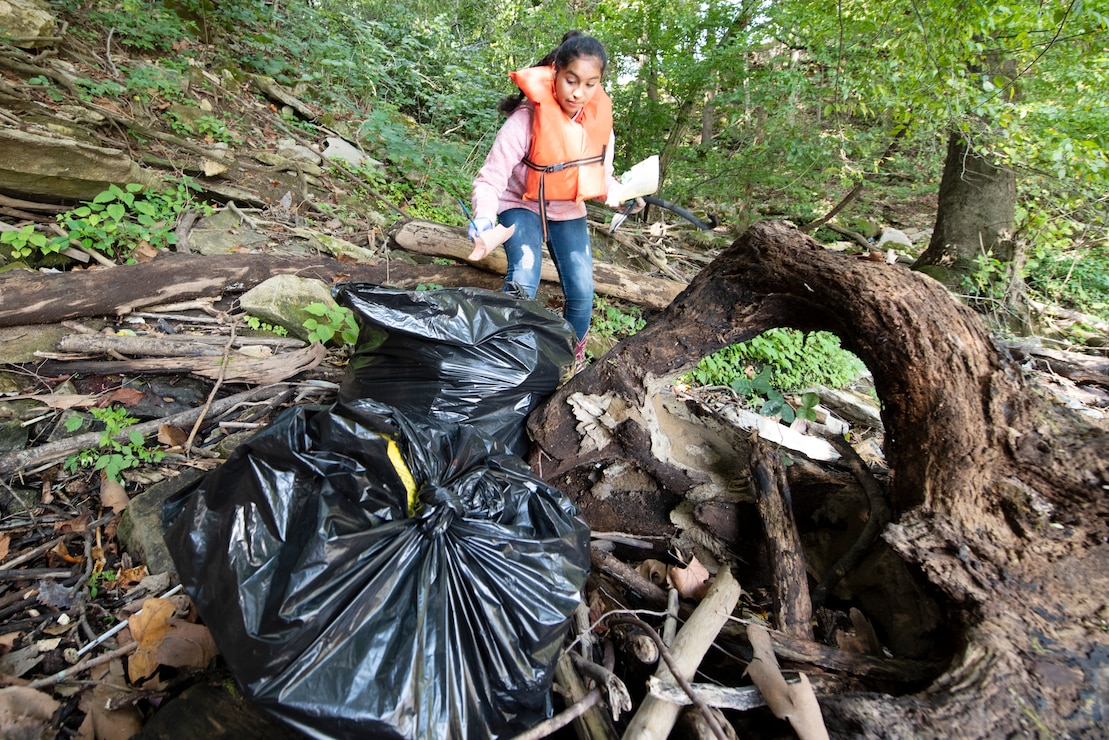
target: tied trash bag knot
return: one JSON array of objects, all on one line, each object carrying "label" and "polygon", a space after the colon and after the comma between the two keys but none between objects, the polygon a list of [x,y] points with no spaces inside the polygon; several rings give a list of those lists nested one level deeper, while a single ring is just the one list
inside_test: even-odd
[{"label": "tied trash bag knot", "polygon": [[464,517],[468,511],[464,501],[454,492],[448,488],[440,486],[429,486],[423,492],[420,499],[422,505],[419,516],[425,520],[425,530],[430,534],[441,535],[449,529],[456,518]]},{"label": "tied trash bag knot", "polygon": [[534,476],[527,464],[474,426],[412,417],[380,401],[361,399],[323,407],[290,407],[235,451],[226,462],[168,500],[162,512],[165,538],[181,579],[235,678],[253,702],[310,736],[320,738],[406,738],[467,740],[516,735],[550,716],[554,665],[589,571],[589,529],[567,496]]}]

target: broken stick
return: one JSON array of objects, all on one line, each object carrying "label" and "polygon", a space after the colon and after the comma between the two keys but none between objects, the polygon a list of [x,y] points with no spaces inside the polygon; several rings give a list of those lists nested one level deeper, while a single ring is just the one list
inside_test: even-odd
[{"label": "broken stick", "polygon": [[774,578],[774,606],[776,626],[782,631],[792,636],[811,641],[813,637],[812,624],[812,611],[803,551],[793,515],[789,488],[778,451],[756,436],[751,449],[751,467],[757,507],[764,526],[769,561]]},{"label": "broken stick", "polygon": [[767,630],[759,624],[749,624],[747,632],[755,655],[747,669],[747,673],[763,695],[769,707],[777,718],[788,720],[801,740],[828,740],[828,735],[815,694],[805,674],[800,674],[800,683],[788,684],[782,675],[775,656]]},{"label": "broken stick", "polygon": [[[54,462],[88,447],[95,447],[99,442],[101,432],[91,432],[60,439],[37,447],[7,453],[0,456],[0,475],[7,475],[39,465]],[[263,400],[282,394],[284,386],[271,385],[258,387],[214,402],[209,410],[213,414],[219,414],[244,403]],[[128,427],[121,432],[121,439],[127,440],[129,434],[136,432],[144,435],[155,434],[161,425],[180,426],[193,423],[201,414],[201,409],[197,408]]]},{"label": "broken stick", "polygon": [[[660,664],[656,677],[665,682],[688,681],[694,674],[701,661],[735,607],[741,594],[741,589],[728,567],[722,567],[718,572],[707,595],[675,637],[671,650],[678,675],[666,664]],[[682,707],[648,694],[643,701],[628,726],[624,736],[641,740],[663,740],[669,735]]]}]

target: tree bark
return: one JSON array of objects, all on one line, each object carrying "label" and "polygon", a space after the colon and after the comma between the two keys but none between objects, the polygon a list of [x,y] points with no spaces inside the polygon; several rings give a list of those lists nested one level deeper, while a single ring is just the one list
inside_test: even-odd
[{"label": "tree bark", "polygon": [[828,700],[823,706],[831,732],[880,737],[936,736],[993,737],[1045,731],[1057,735],[1094,733],[1109,706],[1109,642],[1104,631],[1104,595],[1109,587],[1109,457],[1109,435],[1082,418],[1035,398],[1016,365],[1001,352],[974,313],[957,303],[940,284],[911,270],[831,253],[795,229],[782,223],[759,223],[703,270],[658,318],[559,389],[528,421],[542,474],[581,504],[588,521],[601,496],[611,511],[615,486],[604,474],[606,467],[619,465],[639,478],[640,499],[629,497],[627,506],[669,506],[705,480],[681,464],[684,454],[667,437],[670,380],[713,351],[778,326],[832,331],[869,366],[881,402],[893,521],[882,532],[891,549],[922,574],[941,598],[959,647],[946,673],[918,693],[899,697],[880,693]]},{"label": "tree bark", "polygon": [[994,164],[984,153],[969,144],[963,134],[955,131],[949,135],[947,152],[939,190],[937,216],[929,246],[920,256],[915,265],[918,269],[927,267],[930,274],[953,289],[959,288],[962,278],[975,270],[977,258],[985,253],[1003,262],[1012,262],[1017,246],[1013,238],[1016,197],[1016,180],[1014,171]]},{"label": "tree bark", "polygon": [[[468,286],[500,291],[504,276],[466,265],[412,265],[396,260],[370,264],[343,262],[325,257],[302,258],[267,254],[238,254],[211,256],[165,252],[149,262],[106,269],[81,270],[50,274],[11,271],[0,275],[0,327],[55,323],[80,317],[117,316],[148,307],[205,298],[217,299],[229,294],[239,294],[278,274],[293,274],[322,280],[329,284],[340,281],[366,282],[414,288],[421,283],[433,283],[451,287]],[[618,266],[596,263],[595,292],[615,296],[644,307],[663,307],[684,288],[684,284],[635,274]],[[444,241],[427,253],[455,259],[458,244]],[[425,235],[450,227],[420,222],[411,229],[420,228]]]},{"label": "tree bark", "polygon": [[146,307],[241,293],[278,274],[294,274],[326,281],[347,280],[415,286],[418,282],[435,282],[446,285],[470,285],[498,290],[502,282],[470,267],[414,266],[399,262],[368,264],[354,264],[327,258],[292,258],[266,254],[234,254],[223,256],[210,256],[164,252],[150,262],[107,269],[94,269],[51,274],[10,271],[0,276],[0,326],[54,323],[81,317],[122,315]]}]

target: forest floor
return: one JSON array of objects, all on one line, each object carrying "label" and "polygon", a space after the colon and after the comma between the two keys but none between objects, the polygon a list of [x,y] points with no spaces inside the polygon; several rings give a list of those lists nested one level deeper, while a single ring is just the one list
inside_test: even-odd
[{"label": "forest floor", "polygon": [[[329,402],[344,368],[345,352],[333,350],[313,371],[273,382],[230,380],[178,373],[71,372],[55,358],[7,356],[0,378],[4,385],[0,408],[15,423],[2,451],[5,458],[70,437],[69,419],[87,424],[92,409],[123,409],[138,420],[149,423],[165,457],[150,458],[145,444],[112,445],[96,438],[62,454],[4,471],[0,494],[0,663],[1,698],[13,718],[0,737],[38,730],[42,737],[276,737],[293,732],[257,714],[246,725],[204,726],[215,713],[223,723],[247,711],[236,691],[208,691],[229,684],[214,643],[187,597],[178,591],[164,560],[155,567],[120,538],[119,527],[132,500],[186,472],[215,469],[230,445],[265,427],[281,410],[292,405]],[[183,93],[190,106],[229,124],[200,138],[174,130],[164,112],[181,103],[153,92],[128,98],[90,94],[74,97],[59,83],[52,86],[30,82],[36,77],[59,80],[51,54],[18,54],[2,74],[16,94],[3,98],[5,118],[33,128],[31,111],[65,119],[67,105],[106,115],[102,125],[83,130],[90,140],[131,153],[136,160],[195,176],[204,192],[223,206],[236,200],[245,225],[257,226],[266,238],[260,245],[233,245],[229,253],[313,254],[299,228],[325,234],[392,259],[428,264],[433,259],[402,254],[389,246],[388,230],[397,219],[411,215],[412,205],[377,198],[376,210],[350,195],[376,193],[381,183],[368,183],[362,171],[333,162],[326,169],[264,164],[257,155],[280,155],[298,146],[319,152],[329,136],[341,136],[352,121],[316,125],[308,105],[283,103],[257,91],[246,78],[227,79],[199,66]],[[655,213],[654,220],[626,224],[619,239],[606,237],[602,215],[595,220],[599,257],[671,279],[689,279],[738,233],[739,226],[727,224],[707,235]],[[207,337],[229,343],[232,331],[224,319],[235,312],[234,300],[139,315],[82,318],[76,331]],[[936,212],[933,197],[864,194],[852,210],[869,214],[875,224],[897,228],[922,244]],[[69,38],[56,56],[70,66],[67,76],[93,82],[84,89],[101,89],[118,78],[118,69],[139,69],[156,61],[116,51],[109,65],[99,50]],[[43,197],[38,210],[22,196],[18,206],[5,202],[4,220],[15,225],[54,223],[51,199]],[[137,464],[122,470],[119,483],[96,467],[116,453]],[[194,709],[164,711],[188,688]],[[57,327],[20,327],[23,334],[46,336]],[[557,291],[544,290],[553,309],[560,308]],[[862,251],[857,243],[843,240],[837,247]],[[108,352],[88,360],[122,359]],[[5,351],[13,350],[15,338],[5,337]],[[439,205],[455,207],[444,193]]]}]

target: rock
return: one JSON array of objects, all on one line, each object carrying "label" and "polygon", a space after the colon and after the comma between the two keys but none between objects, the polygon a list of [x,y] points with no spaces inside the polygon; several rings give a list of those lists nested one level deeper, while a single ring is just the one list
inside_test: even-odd
[{"label": "rock", "polygon": [[113,184],[137,183],[156,189],[162,186],[161,176],[142,168],[121,150],[90,145],[69,138],[48,136],[7,128],[0,130],[0,191],[32,197],[63,198],[90,200]]},{"label": "rock", "polygon": [[291,727],[282,723],[246,700],[237,692],[232,692],[227,685],[202,682],[194,685],[166,703],[147,721],[133,740],[180,740],[198,738],[210,740],[294,740],[307,737]]},{"label": "rock", "polygon": [[269,239],[268,235],[253,231],[242,224],[239,216],[229,209],[224,209],[199,221],[189,235],[189,247],[192,251],[206,255],[228,254],[238,249],[249,248],[255,245],[268,243]]},{"label": "rock", "polygon": [[193,468],[184,468],[182,474],[156,484],[132,499],[125,510],[118,527],[118,534],[125,547],[137,561],[145,564],[149,573],[176,573],[176,568],[163,537],[161,513],[163,504],[169,497],[203,477],[206,472]]},{"label": "rock", "polygon": [[302,145],[298,144],[293,139],[283,139],[277,142],[277,156],[293,162],[302,162],[312,164],[320,164],[322,160],[320,154]]},{"label": "rock", "polygon": [[51,353],[56,352],[55,344],[61,337],[74,332],[58,324],[45,324],[29,326],[14,326],[0,328],[0,363],[13,365],[36,362],[42,360],[34,354],[38,352]]},{"label": "rock", "polygon": [[102,114],[79,105],[61,105],[58,109],[58,113],[65,118],[80,124],[85,124],[93,126],[100,126],[106,122],[107,118]]},{"label": "rock", "polygon": [[358,148],[345,140],[337,137],[328,137],[326,140],[327,146],[323,153],[325,158],[344,162],[355,167],[365,164],[369,164],[375,169],[384,169],[384,164],[371,158]]},{"label": "rock", "polygon": [[882,232],[882,227],[879,223],[865,219],[859,218],[851,219],[842,219],[843,226],[859,234],[868,239],[876,239]]},{"label": "rock", "polygon": [[56,21],[49,4],[35,0],[0,0],[0,36],[6,37],[13,46],[26,49],[46,47],[54,43],[51,39],[55,34]]},{"label": "rock", "polygon": [[306,161],[289,159],[280,155],[269,152],[255,152],[253,157],[258,161],[264,164],[275,167],[284,171],[303,172],[307,174],[319,176],[324,173],[323,169],[318,165]]},{"label": "rock", "polygon": [[910,229],[905,231],[906,235],[914,245],[921,244],[926,245],[930,242],[933,231],[930,227],[925,229]]},{"label": "rock", "polygon": [[283,326],[294,336],[307,341],[310,332],[304,327],[304,321],[310,318],[317,318],[303,309],[314,302],[331,306],[335,304],[329,288],[323,281],[290,275],[278,275],[265,281],[241,296],[240,305],[245,312],[270,324]]},{"label": "rock", "polygon": [[882,231],[877,243],[878,247],[885,247],[888,249],[893,245],[900,245],[909,248],[913,248],[913,243],[905,233],[899,230],[887,227],[882,230]]}]

